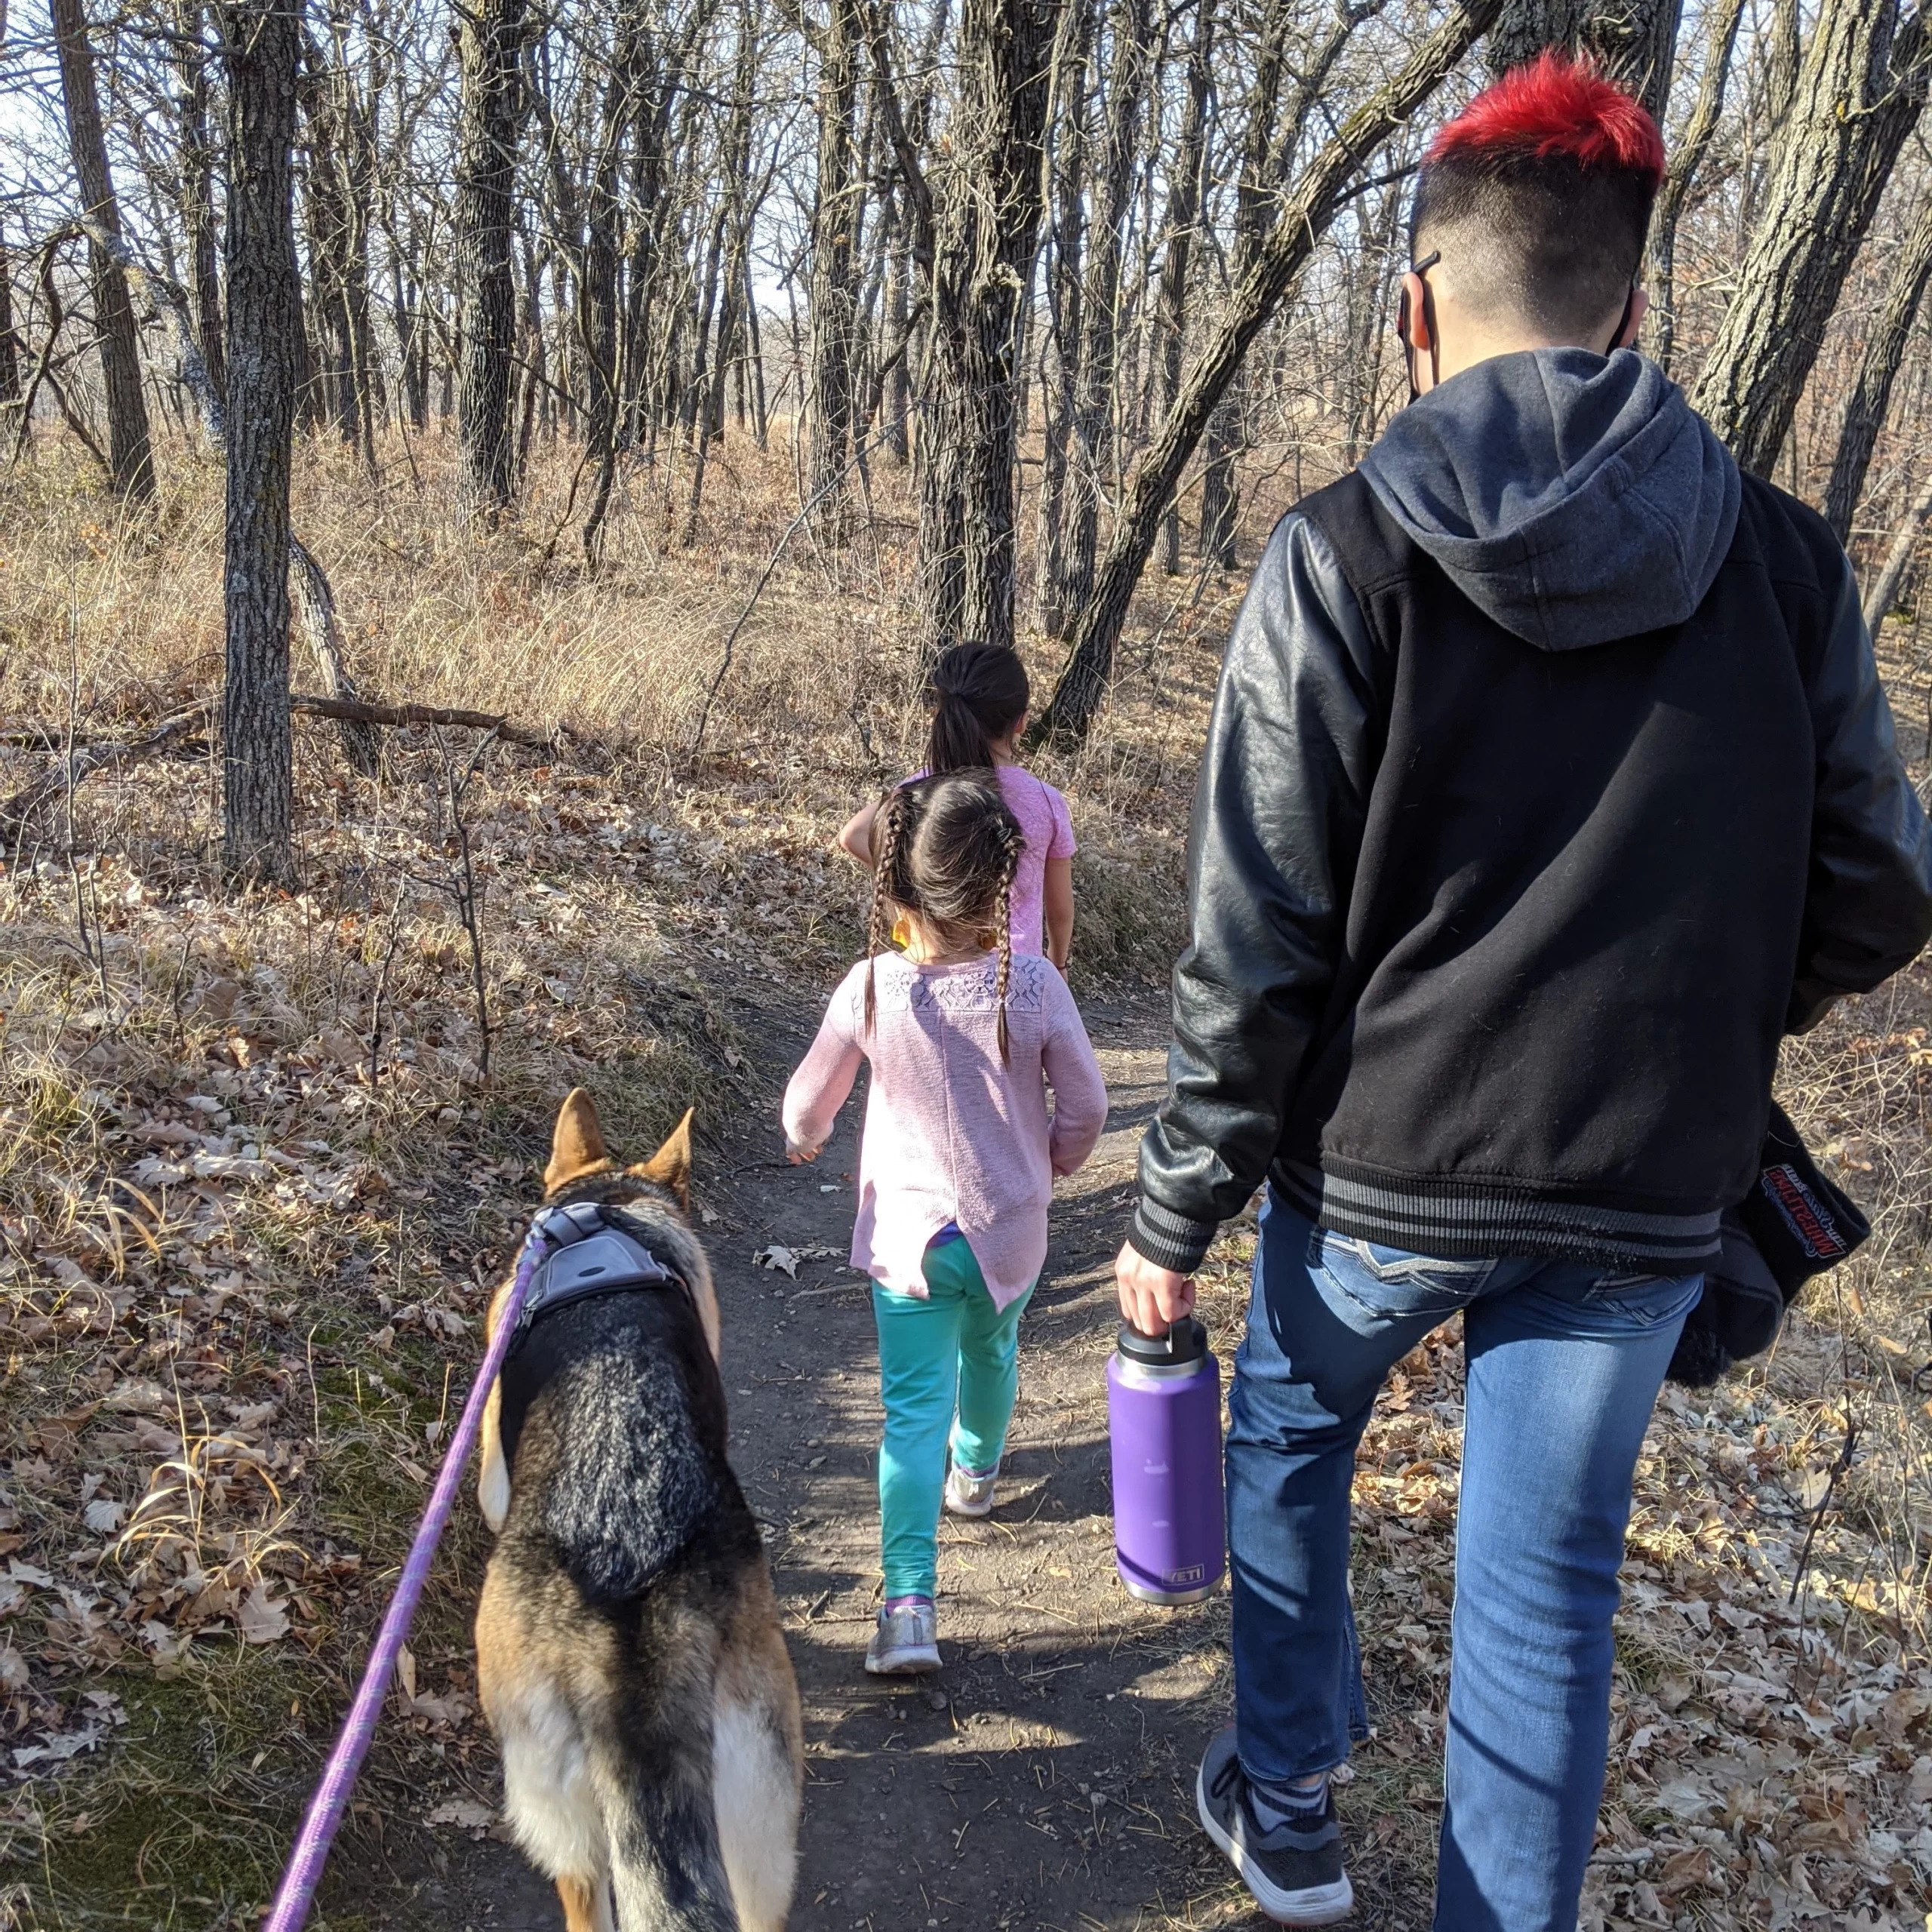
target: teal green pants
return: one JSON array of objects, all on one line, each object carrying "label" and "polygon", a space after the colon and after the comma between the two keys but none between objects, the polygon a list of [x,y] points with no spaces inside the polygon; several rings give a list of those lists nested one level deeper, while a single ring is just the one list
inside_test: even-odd
[{"label": "teal green pants", "polygon": [[1002,1311],[995,1308],[968,1242],[958,1238],[928,1248],[924,1260],[929,1297],[903,1295],[872,1284],[885,1424],[878,1469],[885,1597],[936,1594],[937,1543],[949,1435],[955,1461],[976,1473],[993,1468],[1002,1454],[1017,1390],[1017,1326],[1032,1289]]}]

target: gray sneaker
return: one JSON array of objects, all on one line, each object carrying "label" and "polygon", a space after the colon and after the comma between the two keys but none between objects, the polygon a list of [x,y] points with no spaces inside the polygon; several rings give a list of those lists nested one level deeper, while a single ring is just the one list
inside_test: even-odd
[{"label": "gray sneaker", "polygon": [[948,1513],[964,1518],[982,1518],[989,1515],[994,1506],[998,1465],[983,1473],[973,1473],[955,1461],[950,1467],[944,1490],[944,1507]]},{"label": "gray sneaker", "polygon": [[936,1607],[930,1602],[914,1602],[889,1610],[881,1607],[865,1658],[866,1672],[876,1675],[920,1674],[940,1669],[942,1662],[937,1644]]},{"label": "gray sneaker", "polygon": [[1237,1752],[1235,1730],[1230,1726],[1208,1746],[1197,1776],[1197,1807],[1201,1825],[1235,1866],[1261,1910],[1278,1924],[1292,1927],[1327,1926],[1349,1915],[1353,1905],[1352,1889],[1343,1865],[1340,1835],[1331,1789],[1321,1811],[1304,1819],[1287,1819],[1264,1832],[1254,1816],[1248,1784]]}]

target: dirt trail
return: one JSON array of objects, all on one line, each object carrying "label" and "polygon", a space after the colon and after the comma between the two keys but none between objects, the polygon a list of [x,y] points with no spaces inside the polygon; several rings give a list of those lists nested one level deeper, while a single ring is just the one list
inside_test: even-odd
[{"label": "dirt trail", "polygon": [[[1125,1221],[1139,1134],[1159,1094],[1163,1066],[1158,1011],[1099,1008],[1087,1014],[1112,1098],[1108,1133],[1088,1168],[1060,1189],[1045,1280],[1022,1327],[1022,1385],[996,1515],[983,1524],[945,1519],[941,1529],[941,1674],[891,1685],[866,1678],[860,1663],[876,1600],[877,1363],[866,1284],[846,1268],[858,1108],[853,1104],[820,1161],[797,1170],[771,1161],[772,1123],[759,1120],[727,1146],[737,1170],[700,1183],[724,1318],[724,1360],[736,1467],[767,1533],[804,1708],[809,1757],[795,1928],[1126,1928],[1255,1924],[1192,1821],[1192,1766],[1229,1706],[1224,1597],[1192,1611],[1162,1611],[1134,1602],[1117,1584],[1111,1552],[1103,1370],[1115,1322],[1110,1264]],[[506,1844],[444,1837],[435,1855],[448,1866],[393,1901],[389,1924],[546,1932],[561,1924],[554,1895]],[[752,1261],[771,1242],[812,1251],[795,1282]]]}]

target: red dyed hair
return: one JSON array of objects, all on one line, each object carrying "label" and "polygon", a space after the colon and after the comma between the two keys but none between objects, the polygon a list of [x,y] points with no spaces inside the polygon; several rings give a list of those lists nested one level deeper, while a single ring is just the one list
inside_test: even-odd
[{"label": "red dyed hair", "polygon": [[1427,163],[1517,156],[1541,159],[1565,156],[1584,169],[1614,168],[1644,177],[1654,189],[1663,181],[1666,166],[1664,142],[1649,111],[1586,63],[1548,49],[1532,61],[1512,70],[1476,97],[1463,114],[1441,129],[1428,152]]}]

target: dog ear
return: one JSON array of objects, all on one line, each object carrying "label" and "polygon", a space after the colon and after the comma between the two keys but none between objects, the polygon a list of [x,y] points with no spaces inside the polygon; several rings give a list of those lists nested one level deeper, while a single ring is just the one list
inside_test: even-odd
[{"label": "dog ear", "polygon": [[554,1130],[552,1146],[544,1178],[546,1192],[551,1192],[582,1176],[611,1164],[595,1107],[586,1091],[580,1088],[571,1091],[560,1109]]},{"label": "dog ear", "polygon": [[691,1168],[691,1125],[694,1109],[688,1109],[675,1128],[648,1161],[634,1167],[629,1171],[634,1175],[669,1189],[675,1195],[681,1205],[688,1208]]}]

